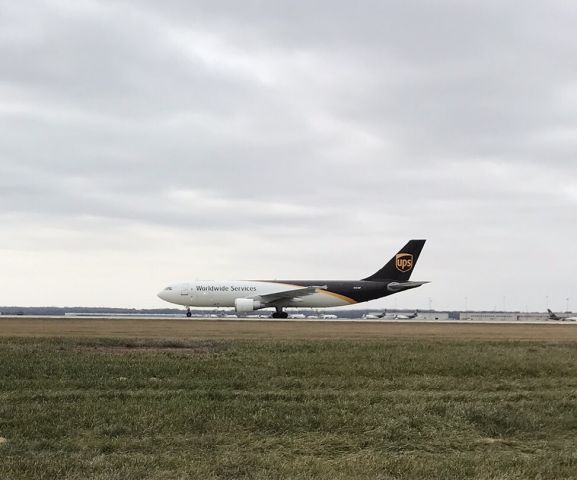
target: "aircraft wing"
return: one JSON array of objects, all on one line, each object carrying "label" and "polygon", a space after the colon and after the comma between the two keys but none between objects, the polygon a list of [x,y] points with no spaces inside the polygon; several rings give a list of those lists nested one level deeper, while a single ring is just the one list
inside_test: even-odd
[{"label": "aircraft wing", "polygon": [[327,289],[326,285],[322,286],[312,286],[301,288],[294,289],[262,295],[257,296],[252,298],[264,304],[272,304],[277,301],[290,299],[297,300],[302,297],[316,293],[320,289]]}]

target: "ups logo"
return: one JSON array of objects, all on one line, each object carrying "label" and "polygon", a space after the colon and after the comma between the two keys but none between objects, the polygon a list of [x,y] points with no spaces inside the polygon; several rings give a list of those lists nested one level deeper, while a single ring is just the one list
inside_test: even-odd
[{"label": "ups logo", "polygon": [[395,264],[398,271],[405,272],[411,270],[413,266],[413,255],[406,253],[400,253],[395,256]]}]

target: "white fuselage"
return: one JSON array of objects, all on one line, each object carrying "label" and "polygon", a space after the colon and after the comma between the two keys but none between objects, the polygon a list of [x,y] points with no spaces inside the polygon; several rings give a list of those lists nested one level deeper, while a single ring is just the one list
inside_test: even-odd
[{"label": "white fuselage", "polygon": [[[293,289],[301,289],[302,286],[285,283],[243,280],[224,281],[212,280],[200,280],[172,285],[157,293],[159,297],[168,302],[189,307],[235,307],[235,300],[241,298],[250,298],[282,292]],[[344,296],[322,290],[312,294],[282,302],[282,306],[293,307],[303,307],[318,308],[348,305],[355,302]]]}]

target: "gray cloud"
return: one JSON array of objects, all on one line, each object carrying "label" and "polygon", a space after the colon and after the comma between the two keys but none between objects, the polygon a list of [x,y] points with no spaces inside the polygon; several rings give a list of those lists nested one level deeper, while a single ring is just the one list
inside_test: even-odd
[{"label": "gray cloud", "polygon": [[[50,0],[23,3],[1,2],[0,29],[0,216],[7,231],[0,245],[14,260],[44,254],[48,266],[60,243],[70,252],[125,252],[126,280],[139,275],[143,293],[128,301],[146,304],[157,283],[126,251],[132,249],[171,266],[212,252],[221,260],[204,258],[204,276],[233,273],[265,275],[359,276],[411,235],[430,237],[430,253],[422,259],[422,274],[436,280],[426,292],[412,293],[406,299],[424,306],[433,295],[439,308],[457,306],[465,295],[475,308],[489,308],[504,294],[514,298],[518,309],[532,298],[532,308],[543,308],[543,296],[575,297],[575,281],[570,262],[557,260],[575,257],[577,198],[577,80],[575,24],[577,9],[567,3],[459,2],[350,3],[321,1],[304,4],[289,2],[109,2]],[[14,280],[3,286],[17,301],[21,284]],[[47,293],[43,303],[65,302]],[[157,248],[176,243],[180,247],[158,252]],[[24,284],[30,276],[24,271],[19,281]]]}]

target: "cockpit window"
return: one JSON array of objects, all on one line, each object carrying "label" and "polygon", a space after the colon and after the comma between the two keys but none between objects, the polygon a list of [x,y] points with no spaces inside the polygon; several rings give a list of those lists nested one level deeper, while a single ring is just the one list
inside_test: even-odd
[{"label": "cockpit window", "polygon": [[168,291],[172,291],[172,287],[168,286],[170,287],[167,287],[163,290]]}]

